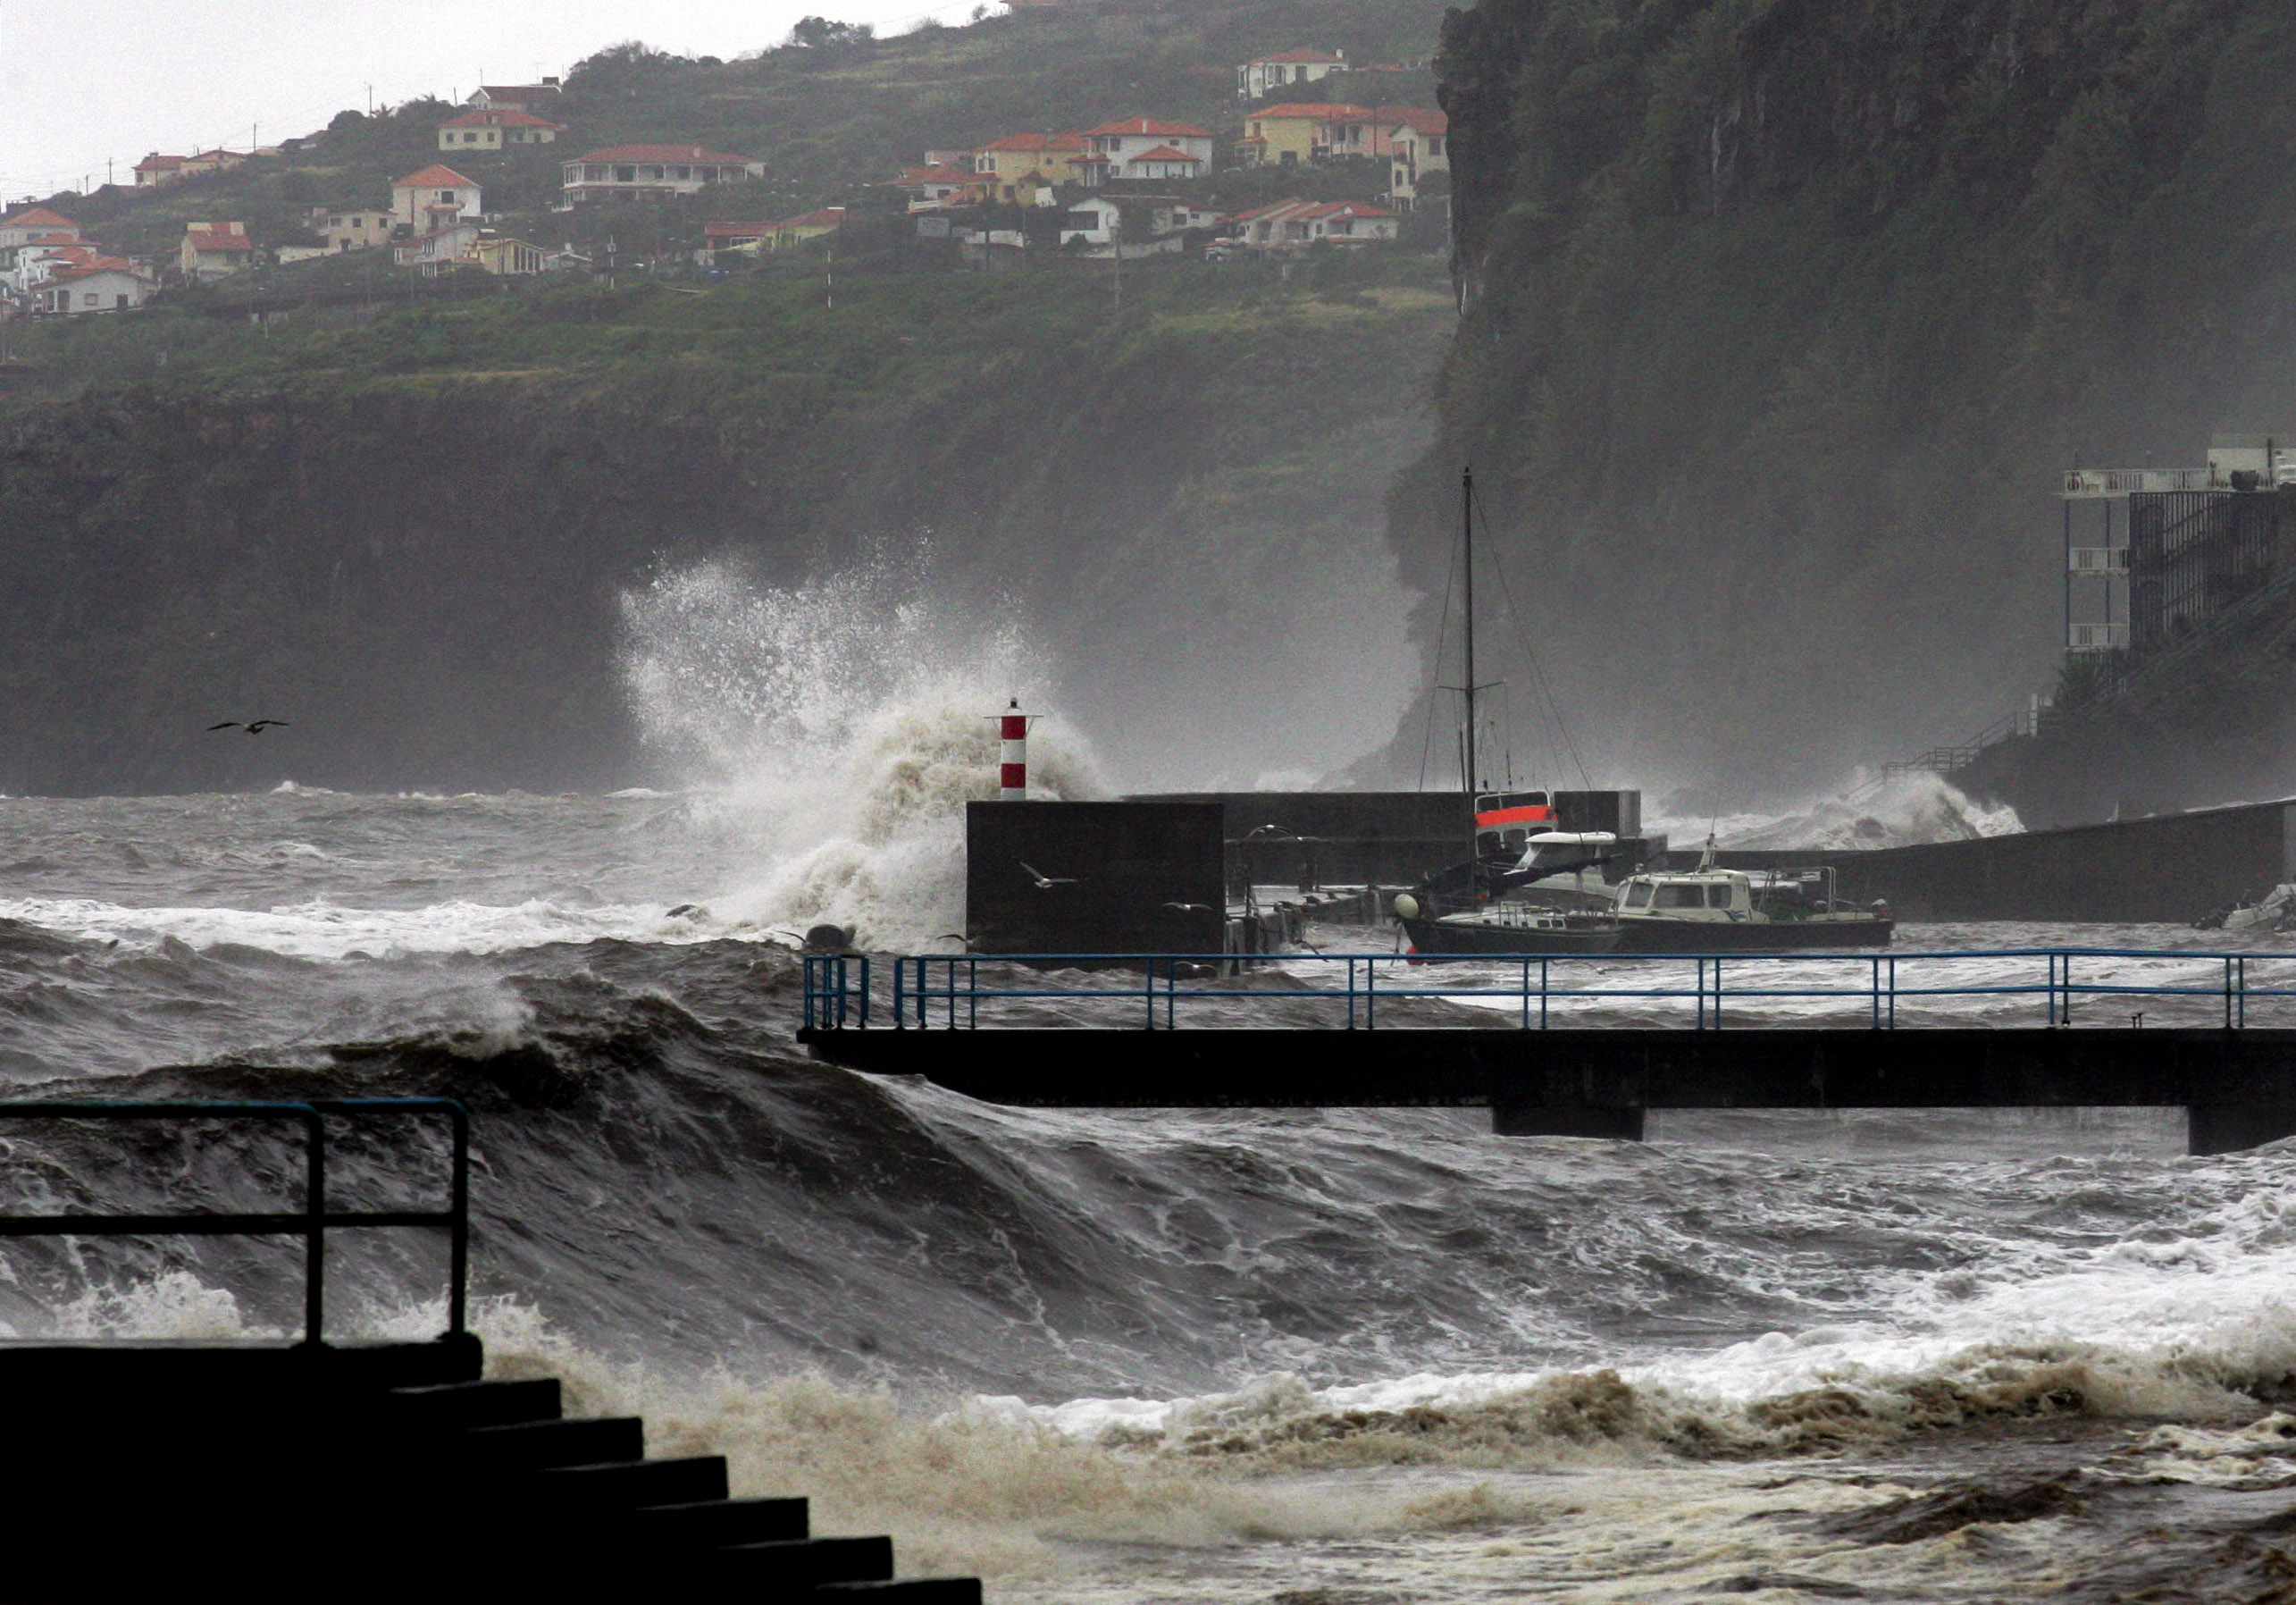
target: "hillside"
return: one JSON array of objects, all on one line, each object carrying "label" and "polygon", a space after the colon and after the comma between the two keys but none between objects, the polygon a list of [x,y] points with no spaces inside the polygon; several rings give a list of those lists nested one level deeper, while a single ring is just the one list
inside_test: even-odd
[{"label": "hillside", "polygon": [[[1005,133],[1085,127],[1142,113],[1232,131],[1240,119],[1233,65],[1255,55],[1304,45],[1339,49],[1368,65],[1430,58],[1443,8],[1432,0],[1080,0],[1075,4],[1032,6],[970,24],[814,46],[780,44],[733,62],[672,55],[634,43],[601,52],[572,68],[555,119],[569,128],[559,144],[487,153],[440,151],[435,128],[460,108],[443,100],[416,100],[369,115],[356,110],[243,166],[154,190],[117,189],[47,197],[116,250],[148,255],[172,251],[189,218],[245,220],[262,245],[296,239],[311,205],[384,206],[390,180],[442,160],[479,182],[505,228],[549,243],[588,244],[612,237],[628,256],[696,235],[704,217],[768,219],[853,197],[856,188],[890,176],[932,147],[971,147]],[[561,159],[617,143],[688,141],[764,162],[766,178],[664,206],[609,205],[552,214]],[[1333,78],[1332,92],[1377,97],[1378,104],[1431,104],[1432,73],[1423,70]],[[1228,175],[1219,204],[1241,204],[1317,187],[1316,174]]]},{"label": "hillside", "polygon": [[2284,337],[2286,288],[2296,270],[2296,18],[2267,0],[1953,0],[1926,6],[1793,0],[1486,0],[1447,22],[1439,68],[1453,129],[1460,273],[1471,307],[1441,384],[1442,437],[1397,500],[1406,576],[1439,595],[1459,460],[1471,456],[1546,667],[1598,767],[1651,786],[1692,781],[1755,798],[1971,732],[2055,679],[2061,580],[2052,474],[2066,465],[2191,461],[2212,430],[2283,430],[2296,415],[2296,350]]},{"label": "hillside", "polygon": [[[887,574],[879,600],[1024,640],[1061,716],[1096,740],[1119,781],[1189,783],[1329,763],[1377,743],[1411,671],[1378,508],[1388,477],[1425,444],[1421,399],[1454,318],[1439,262],[1413,255],[1303,265],[1169,264],[1128,276],[1122,314],[1096,273],[841,279],[833,310],[817,279],[760,277],[702,291],[584,286],[302,320],[267,332],[177,309],[42,329],[33,345],[53,387],[0,409],[0,792],[169,791],[297,781],[352,788],[585,788],[680,777],[674,757],[641,747],[620,669],[622,599],[655,580],[717,561],[756,587],[799,588],[873,565]],[[260,712],[294,721],[266,745],[205,735],[205,724]]]}]

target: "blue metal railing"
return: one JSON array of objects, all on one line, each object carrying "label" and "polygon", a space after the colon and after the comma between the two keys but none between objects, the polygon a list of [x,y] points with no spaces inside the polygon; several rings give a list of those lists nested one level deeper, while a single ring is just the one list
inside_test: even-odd
[{"label": "blue metal railing", "polygon": [[[1851,1007],[1876,1030],[1898,1027],[1900,1002],[2029,998],[2040,1002],[2047,1026],[2072,1026],[2076,999],[2208,999],[2220,1004],[2224,1029],[2244,1029],[2250,1002],[2296,999],[2296,984],[2268,985],[2250,976],[2251,963],[2296,963],[2296,952],[2222,953],[2102,947],[1724,954],[1286,954],[1276,962],[1298,986],[1212,986],[1236,961],[1202,954],[936,954],[892,956],[892,1021],[896,1029],[976,1029],[983,1004],[1036,1002],[1135,1005],[1144,1029],[1177,1029],[1183,1001],[1320,1000],[1346,1029],[1377,1029],[1381,1005],[1409,999],[1505,1000],[1521,1029],[1548,1029],[1561,1004],[1688,1002],[1693,1029],[1722,1029],[1725,1005],[1829,999]],[[844,955],[809,955],[804,962],[804,1023],[809,1030],[869,1026],[871,1016],[869,962]],[[2001,962],[2029,966],[2039,961],[2040,975],[1963,979],[1900,976],[1900,966]],[[1814,985],[1779,971],[1788,965],[1851,969],[1854,984]],[[2201,972],[2165,979],[2133,979],[2107,973],[2133,962],[2173,965]],[[1688,966],[1688,986],[1650,983],[1651,966]],[[1496,971],[1436,983],[1429,971]],[[1589,971],[1619,966],[1630,971],[1581,985]],[[2142,1013],[2122,1018],[2141,1026]]]},{"label": "blue metal railing", "polygon": [[[71,1236],[298,1236],[304,1242],[304,1344],[323,1342],[326,1232],[347,1228],[437,1228],[449,1233],[448,1333],[459,1337],[466,1327],[470,1117],[466,1107],[452,1099],[417,1097],[271,1102],[163,1102],[41,1101],[0,1102],[0,1121],[184,1121],[217,1119],[289,1122],[301,1126],[304,1136],[304,1199],[301,1210],[155,1214],[79,1213],[0,1214],[0,1238]],[[342,1211],[326,1207],[326,1117],[444,1115],[452,1127],[448,1201],[444,1210]]]}]

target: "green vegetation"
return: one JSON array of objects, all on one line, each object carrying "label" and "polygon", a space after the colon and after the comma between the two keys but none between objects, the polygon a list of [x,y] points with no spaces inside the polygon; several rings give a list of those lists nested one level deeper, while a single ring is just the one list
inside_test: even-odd
[{"label": "green vegetation", "polygon": [[[1123,631],[1134,683],[1176,665],[1218,665],[1235,634],[1277,627],[1265,609],[1228,619],[1208,610],[1202,565],[1307,577],[1335,518],[1373,528],[1384,482],[1422,442],[1419,400],[1453,319],[1439,263],[1412,255],[1303,264],[1128,265],[1120,315],[1102,271],[840,278],[834,311],[819,279],[767,276],[707,290],[586,286],[330,314],[266,330],[182,311],[42,326],[24,344],[48,375],[44,393],[0,401],[0,790],[181,789],[278,777],[233,766],[279,759],[202,740],[199,726],[254,705],[296,718],[295,777],[348,786],[558,786],[627,781],[640,761],[615,673],[616,595],[666,564],[730,557],[767,582],[793,583],[876,549],[955,602],[1024,614],[1054,652],[1089,662]],[[1159,586],[1180,599],[1172,616],[1142,616],[1140,596]]]},{"label": "green vegetation", "polygon": [[2212,429],[2284,429],[2296,414],[2296,355],[2281,334],[2296,207],[2296,16],[2268,0],[1853,0],[1816,7],[1784,0],[1486,0],[1448,21],[1440,66],[1452,119],[1462,267],[1472,306],[1442,386],[1444,439],[1399,498],[1397,528],[1420,584],[1438,589],[1456,464],[1472,456],[1513,572],[1529,581],[1548,663],[1617,773],[1652,784],[1717,769],[1747,790],[1828,779],[1840,764],[1962,736],[2044,688],[2063,646],[2053,473],[2069,463],[2191,462]]},{"label": "green vegetation", "polygon": [[[461,107],[426,98],[368,114],[347,110],[322,130],[239,168],[150,191],[119,189],[51,199],[114,248],[146,255],[171,253],[189,218],[239,218],[267,246],[297,237],[311,205],[386,206],[390,180],[440,161],[477,181],[506,230],[540,243],[585,246],[614,238],[629,258],[667,244],[695,244],[705,218],[767,219],[841,202],[935,147],[969,147],[1007,132],[1060,130],[1144,113],[1220,130],[1237,124],[1233,65],[1256,54],[1298,46],[1338,46],[1367,64],[1427,58],[1442,11],[1436,0],[1217,0],[1180,13],[1123,4],[1039,6],[959,28],[933,27],[881,40],[830,24],[801,31],[812,43],[786,42],[733,62],[673,55],[633,42],[602,51],[576,65],[550,118],[569,128],[557,144],[486,152],[439,150],[435,128]],[[550,212],[564,159],[632,141],[693,143],[763,161],[766,178],[668,203]],[[1341,76],[1315,86],[1320,97],[1369,97],[1379,104],[1431,104],[1432,75],[1424,71]],[[1266,179],[1229,177],[1211,204],[1236,206],[1278,197]],[[1368,190],[1361,174],[1311,177],[1308,191],[1337,198],[1385,189],[1385,174]]]}]

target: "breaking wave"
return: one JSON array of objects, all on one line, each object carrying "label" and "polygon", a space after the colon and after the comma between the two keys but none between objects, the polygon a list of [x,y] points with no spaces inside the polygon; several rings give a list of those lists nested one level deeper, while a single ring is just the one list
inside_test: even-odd
[{"label": "breaking wave", "polygon": [[1647,828],[1666,832],[1677,846],[1696,845],[1713,829],[1718,846],[1737,849],[1837,850],[1887,847],[2007,835],[2024,829],[2014,808],[1973,800],[1940,775],[1916,771],[1876,780],[1859,777],[1839,790],[1770,811],[1701,813],[1714,800],[1681,791],[1667,796],[1662,808],[1645,819]]},{"label": "breaking wave", "polygon": [[[1054,701],[1051,671],[1015,625],[992,629],[869,567],[791,589],[754,585],[729,563],[710,562],[666,574],[623,599],[624,685],[646,740],[701,791],[690,804],[742,845],[758,868],[721,902],[742,918],[765,925],[835,921],[880,945],[918,945],[961,925],[963,805],[997,794],[994,715],[1014,698],[1038,710]],[[1105,785],[1085,737],[1054,715],[1037,723],[1030,744],[1031,794],[1068,801],[1104,794]]]}]

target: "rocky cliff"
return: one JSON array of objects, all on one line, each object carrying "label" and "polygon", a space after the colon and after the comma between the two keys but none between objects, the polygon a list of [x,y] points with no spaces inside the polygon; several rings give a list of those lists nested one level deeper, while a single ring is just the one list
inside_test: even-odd
[{"label": "rocky cliff", "polygon": [[1739,796],[1825,779],[1844,767],[1965,735],[2053,680],[2062,644],[2053,473],[2069,463],[2195,461],[2211,429],[2271,429],[2296,417],[2296,348],[2285,336],[2296,231],[2296,16],[2271,0],[1487,0],[1449,17],[1439,68],[1453,128],[1458,214],[1455,272],[1467,315],[1441,384],[1442,438],[1396,494],[1394,531],[1412,579],[1441,596],[1459,462],[1473,458],[1529,637],[1596,768],[1647,784],[1716,776]]}]

